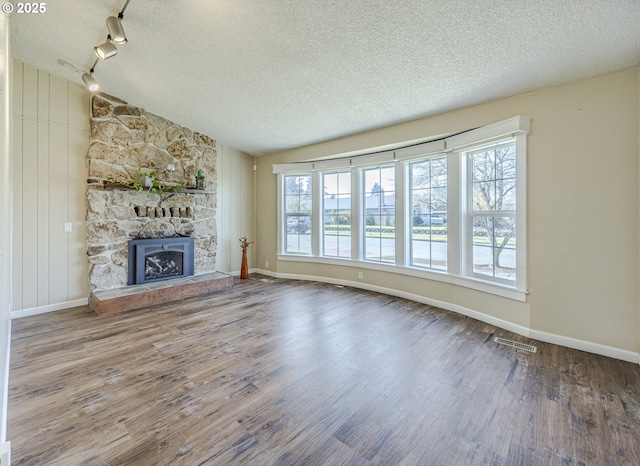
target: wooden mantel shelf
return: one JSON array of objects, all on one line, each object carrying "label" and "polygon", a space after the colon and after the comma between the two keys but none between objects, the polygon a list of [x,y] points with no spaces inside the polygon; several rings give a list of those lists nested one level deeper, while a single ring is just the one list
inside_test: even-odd
[{"label": "wooden mantel shelf", "polygon": [[110,314],[148,307],[160,304],[164,304],[189,298],[204,295],[231,288],[233,284],[233,276],[218,272],[214,272],[184,278],[161,281],[147,284],[135,285],[113,289],[91,292],[89,299],[89,306],[99,315]]},{"label": "wooden mantel shelf", "polygon": [[[173,194],[177,193],[196,194],[205,194],[209,195],[218,193],[216,191],[204,189],[204,190],[192,188],[182,188],[174,191],[171,186],[163,187],[163,194]],[[133,190],[137,190],[137,188],[116,183],[110,183],[104,182],[102,185],[98,184],[89,184],[89,188],[111,190],[125,190],[129,191]],[[139,192],[144,193],[149,192],[147,187]]]}]

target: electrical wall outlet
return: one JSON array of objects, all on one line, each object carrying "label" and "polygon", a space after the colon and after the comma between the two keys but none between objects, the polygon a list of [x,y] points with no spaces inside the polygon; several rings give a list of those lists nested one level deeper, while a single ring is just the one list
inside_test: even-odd
[{"label": "electrical wall outlet", "polygon": [[265,268],[269,268],[269,261],[265,261]]},{"label": "electrical wall outlet", "polygon": [[363,272],[358,272],[358,279],[363,279]]},{"label": "electrical wall outlet", "polygon": [[64,223],[64,232],[68,232],[66,233],[72,232],[72,224],[71,222],[68,222]]}]

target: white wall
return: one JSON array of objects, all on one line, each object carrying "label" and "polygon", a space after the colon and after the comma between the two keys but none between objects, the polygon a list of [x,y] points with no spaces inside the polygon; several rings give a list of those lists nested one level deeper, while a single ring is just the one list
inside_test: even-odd
[{"label": "white wall", "polygon": [[[399,293],[451,304],[450,308],[474,310],[486,321],[498,320],[521,329],[532,337],[639,362],[640,318],[638,305],[639,263],[639,174],[640,164],[639,121],[640,67],[625,70],[442,114],[306,147],[258,158],[256,221],[259,225],[257,262],[261,265],[269,261],[268,272],[283,276],[305,275],[334,280],[351,281],[356,286],[387,288]],[[307,160],[461,131],[497,122],[517,115],[530,116],[532,129],[528,139],[528,274],[530,295],[525,303],[451,285],[392,273],[367,271],[365,280],[359,281],[352,267],[278,261],[276,254],[276,175],[272,175],[271,164]]]},{"label": "white wall", "polygon": [[11,65],[9,38],[9,17],[4,14],[0,13],[0,159],[0,445],[0,464],[4,465],[9,463],[9,452],[5,449],[8,391],[8,386],[10,331],[11,289],[11,145],[10,133],[11,121],[10,117],[11,99],[10,89]]},{"label": "white wall", "polygon": [[[86,154],[89,142],[89,96],[84,87],[15,60],[13,68],[13,206],[14,210],[13,229],[13,310],[17,310],[77,304],[88,297],[85,218],[85,197],[87,174]],[[69,221],[72,225],[72,232],[64,233],[64,225]]]},{"label": "white wall", "polygon": [[[242,236],[246,236],[251,240],[255,240],[254,206],[255,202],[254,175],[253,167],[255,159],[228,146],[218,143],[218,156],[217,165],[218,179],[217,183],[218,203],[216,219],[218,230],[218,242],[216,267],[218,271],[228,273],[239,274],[241,263],[241,251],[238,239]],[[255,266],[255,245],[250,245],[248,259],[250,269]]]}]

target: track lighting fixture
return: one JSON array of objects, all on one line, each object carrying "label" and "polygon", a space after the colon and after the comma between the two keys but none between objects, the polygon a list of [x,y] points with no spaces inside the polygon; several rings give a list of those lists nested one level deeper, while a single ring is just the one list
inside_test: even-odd
[{"label": "track lighting fixture", "polygon": [[127,41],[126,35],[120,19],[120,17],[111,16],[108,17],[106,22],[110,37],[112,42],[116,44],[121,45],[125,44]]},{"label": "track lighting fixture", "polygon": [[97,92],[100,88],[99,84],[98,83],[93,77],[92,73],[84,73],[82,76],[83,81],[87,87],[89,91],[93,92]]},{"label": "track lighting fixture", "polygon": [[105,42],[95,47],[94,52],[97,57],[88,73],[63,60],[59,59],[58,63],[79,73],[82,74],[82,79],[89,91],[96,92],[100,90],[100,86],[93,76],[98,60],[106,60],[116,55],[118,50],[115,44],[121,45],[127,43],[127,39],[121,22],[124,12],[128,5],[130,0],[126,0],[124,5],[117,17],[113,16],[108,17],[106,22],[109,33]]},{"label": "track lighting fixture", "polygon": [[116,55],[118,51],[117,47],[112,43],[109,36],[106,41],[102,44],[93,48],[96,55],[99,59],[103,61]]},{"label": "track lighting fixture", "polygon": [[[93,92],[97,92],[100,88],[98,83],[93,76],[94,69],[92,68],[88,73],[76,67],[72,64],[62,59],[58,59],[58,64],[70,69],[82,75],[82,79],[89,91]],[[96,62],[98,61],[96,58]]]}]

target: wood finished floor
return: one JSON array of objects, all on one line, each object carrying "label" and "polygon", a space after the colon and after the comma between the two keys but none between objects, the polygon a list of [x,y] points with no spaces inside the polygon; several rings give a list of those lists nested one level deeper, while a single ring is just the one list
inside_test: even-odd
[{"label": "wood finished floor", "polygon": [[[13,320],[10,380],[8,432],[14,465],[197,465],[201,464],[304,465],[640,465],[640,366],[526,339],[480,322],[419,303],[371,292],[316,283],[281,280],[261,281],[254,275],[250,280],[236,280],[233,289],[213,295],[138,311],[99,317],[84,307]],[[537,345],[538,352],[534,354],[495,344],[495,335]]]}]

